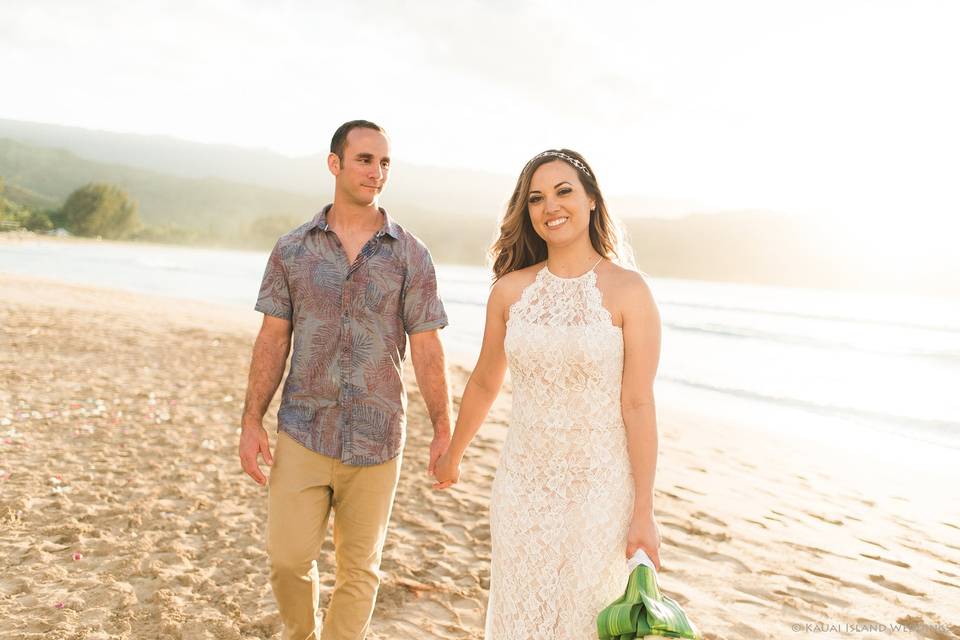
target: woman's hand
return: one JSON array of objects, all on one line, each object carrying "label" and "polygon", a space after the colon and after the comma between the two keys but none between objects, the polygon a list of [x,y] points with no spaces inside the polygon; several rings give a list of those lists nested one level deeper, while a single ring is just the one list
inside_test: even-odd
[{"label": "woman's hand", "polygon": [[635,509],[629,527],[627,537],[626,558],[631,558],[638,549],[643,549],[654,563],[656,570],[660,571],[660,563],[659,550],[661,539],[659,528],[653,513],[652,509]]},{"label": "woman's hand", "polygon": [[454,457],[448,449],[436,462],[434,470],[434,475],[437,481],[433,486],[434,489],[439,490],[446,489],[459,481],[460,475],[460,466],[461,458],[458,456]]}]

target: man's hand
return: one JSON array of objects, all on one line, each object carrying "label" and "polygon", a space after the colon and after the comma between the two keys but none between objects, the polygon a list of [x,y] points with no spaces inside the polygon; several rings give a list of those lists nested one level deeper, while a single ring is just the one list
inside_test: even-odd
[{"label": "man's hand", "polygon": [[273,460],[270,450],[268,434],[261,424],[250,424],[242,427],[239,445],[239,454],[241,465],[244,471],[260,485],[265,485],[267,480],[258,463],[258,455],[262,454],[265,462],[268,466],[272,466]]},{"label": "man's hand", "polygon": [[290,321],[264,314],[262,325],[254,346],[246,395],[241,421],[241,432],[239,444],[239,455],[242,469],[260,485],[266,485],[267,479],[258,465],[258,455],[262,454],[266,465],[272,466],[273,460],[269,447],[269,439],[266,431],[263,427],[262,420],[281,380],[289,350],[292,325]]},{"label": "man's hand", "polygon": [[442,343],[437,329],[410,334],[411,355],[418,386],[427,408],[430,419],[434,429],[434,435],[430,448],[427,471],[430,476],[435,474],[437,460],[448,449],[450,442],[450,406],[449,389],[446,377],[445,358]]},{"label": "man's hand", "polygon": [[435,475],[437,461],[447,450],[450,443],[450,438],[449,429],[435,434],[430,446],[428,468],[427,472],[430,477]]}]

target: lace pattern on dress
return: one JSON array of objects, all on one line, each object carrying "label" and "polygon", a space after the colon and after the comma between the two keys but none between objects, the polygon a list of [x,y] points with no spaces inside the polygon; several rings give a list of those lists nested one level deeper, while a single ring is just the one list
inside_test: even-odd
[{"label": "lace pattern on dress", "polygon": [[524,640],[543,637],[576,640],[596,638],[595,618],[601,609],[621,594],[626,581],[625,546],[634,492],[620,403],[623,351],[622,332],[605,309],[593,269],[579,278],[559,278],[543,268],[510,309],[505,346],[513,383],[512,417],[491,495],[492,565],[486,632],[486,640]]}]

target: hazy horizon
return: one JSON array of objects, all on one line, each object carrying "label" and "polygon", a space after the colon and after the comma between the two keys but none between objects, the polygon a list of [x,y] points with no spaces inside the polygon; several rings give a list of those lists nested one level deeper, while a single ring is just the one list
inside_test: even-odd
[{"label": "hazy horizon", "polygon": [[267,150],[293,157],[324,153],[331,130],[345,120],[362,116],[382,123],[391,133],[394,157],[404,163],[515,176],[528,158],[546,147],[567,146],[585,153],[610,198],[633,195],[697,204],[699,210],[770,210],[829,222],[838,247],[850,247],[852,260],[924,260],[948,254],[959,231],[960,193],[953,187],[960,136],[960,86],[950,81],[960,45],[953,33],[960,5],[939,0],[769,2],[747,0],[718,4],[700,0],[598,3],[585,10],[575,2],[447,3],[436,1],[399,5],[382,0],[362,5],[209,0],[149,6],[99,0],[81,6],[62,0],[0,5],[0,59],[8,73],[0,117]]},{"label": "hazy horizon", "polygon": [[[412,162],[512,174],[535,151],[562,143],[582,150],[605,176],[611,193],[635,193],[636,174],[617,166],[630,156],[670,195],[725,200],[735,195],[740,206],[770,197],[766,186],[718,188],[709,172],[731,177],[730,167],[712,165],[704,172],[700,152],[769,175],[768,161],[818,157],[835,166],[821,143],[830,142],[834,153],[876,163],[862,144],[885,132],[892,138],[882,145],[892,156],[920,133],[958,134],[950,126],[960,98],[954,88],[939,85],[960,50],[948,25],[960,10],[950,2],[731,2],[720,6],[704,1],[626,3],[600,2],[585,13],[574,2],[474,3],[454,6],[436,1],[398,6],[383,0],[357,8],[347,3],[322,7],[304,2],[173,2],[161,9],[100,0],[82,6],[55,0],[0,7],[3,38],[0,47],[12,85],[25,89],[4,97],[3,117],[269,149],[292,156],[323,152],[331,127],[349,118],[368,116],[390,129],[397,155]],[[684,164],[695,181],[677,181]]]}]

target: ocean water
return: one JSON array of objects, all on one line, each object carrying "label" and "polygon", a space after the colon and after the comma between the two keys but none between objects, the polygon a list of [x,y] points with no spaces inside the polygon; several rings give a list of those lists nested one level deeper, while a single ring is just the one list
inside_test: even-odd
[{"label": "ocean water", "polygon": [[[842,445],[884,439],[896,452],[920,442],[946,451],[960,448],[960,299],[853,292],[650,278],[663,321],[663,346],[656,393],[674,402],[689,403],[699,411],[739,420],[747,418],[765,428],[814,433]],[[173,297],[201,300],[252,309],[267,256],[265,252],[207,249],[116,243],[65,243],[42,240],[0,244],[0,271]],[[484,268],[438,264],[438,283],[452,324],[441,333],[448,350],[471,363],[479,352],[490,277]]]}]

